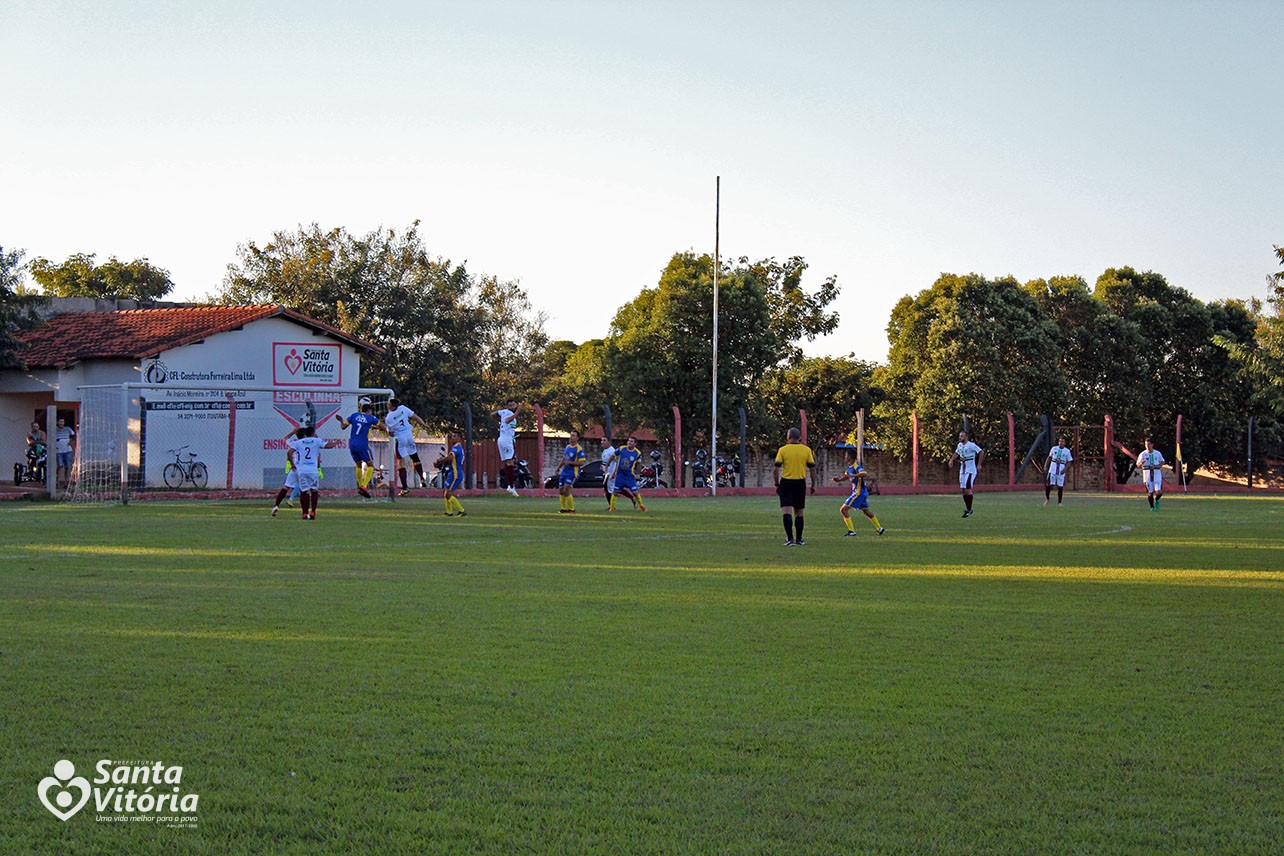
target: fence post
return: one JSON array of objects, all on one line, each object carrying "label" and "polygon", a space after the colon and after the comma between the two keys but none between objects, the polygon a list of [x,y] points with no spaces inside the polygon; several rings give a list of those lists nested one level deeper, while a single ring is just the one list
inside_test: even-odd
[{"label": "fence post", "polygon": [[1253,486],[1253,443],[1254,417],[1250,416],[1248,420],[1247,453],[1247,487],[1251,490]]},{"label": "fence post", "polygon": [[[226,483],[226,489],[231,492],[233,485],[236,430],[236,422],[237,404],[234,394],[228,392],[226,396],[229,408],[228,419],[228,434]],[[125,398],[128,399],[127,389]]]},{"label": "fence post", "polygon": [[472,489],[473,485],[472,465],[473,457],[473,416],[470,402],[464,402],[463,406],[465,418],[465,436],[464,440],[465,456],[465,489]]},{"label": "fence post", "polygon": [[912,486],[917,487],[919,483],[919,420],[916,412],[911,412],[912,444],[911,448],[912,456]]},{"label": "fence post", "polygon": [[741,488],[745,487],[745,471],[747,467],[747,444],[746,440],[747,432],[747,415],[744,407],[739,407],[740,424],[739,443],[739,461],[738,484]]},{"label": "fence post", "polygon": [[1104,418],[1104,463],[1105,471],[1104,488],[1106,492],[1112,492],[1115,487],[1115,472],[1113,464],[1114,450],[1114,428],[1113,417],[1107,413]]},{"label": "fence post", "polygon": [[674,475],[671,480],[672,487],[685,487],[685,473],[683,465],[682,449],[681,412],[676,404],[672,409],[674,420],[674,446],[673,450],[674,470]]},{"label": "fence post", "polygon": [[535,404],[533,408],[537,418],[537,439],[536,462],[537,469],[535,475],[536,487],[543,492],[544,486],[544,474],[545,445],[544,438],[544,414],[539,404]]},{"label": "fence post", "polygon": [[1010,486],[1015,484],[1015,421],[1014,416],[1011,412],[1007,413],[1008,431],[1008,457],[1009,463],[1008,484]]},{"label": "fence post", "polygon": [[865,430],[864,426],[865,414],[864,408],[860,408],[857,413],[857,436],[856,440],[857,450],[857,463],[863,466],[864,460],[864,440]]}]

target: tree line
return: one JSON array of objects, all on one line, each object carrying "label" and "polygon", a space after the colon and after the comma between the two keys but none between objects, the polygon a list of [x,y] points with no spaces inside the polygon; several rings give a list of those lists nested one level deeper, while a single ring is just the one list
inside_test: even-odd
[{"label": "tree line", "polygon": [[[1120,438],[1150,434],[1171,449],[1176,414],[1184,414],[1183,455],[1190,467],[1209,461],[1242,466],[1247,417],[1255,416],[1262,444],[1280,446],[1284,416],[1284,249],[1277,247],[1265,299],[1201,301],[1156,273],[1122,267],[1105,270],[1091,287],[1077,275],[1030,281],[944,273],[931,287],[899,301],[887,323],[889,358],[881,366],[849,356],[805,357],[800,346],[837,328],[835,276],[805,285],[806,263],[801,257],[727,260],[719,269],[718,415],[722,446],[737,431],[742,407],[752,442],[772,443],[807,409],[811,434],[820,443],[849,438],[858,408],[868,411],[867,438],[900,455],[909,452],[911,412],[918,415],[923,454],[947,457],[963,415],[996,455],[1005,453],[1008,412],[1031,438],[1043,413],[1060,423],[1100,425],[1104,413],[1113,415]],[[691,251],[674,253],[657,281],[617,310],[606,337],[585,342],[549,341],[545,321],[519,283],[478,274],[428,250],[415,222],[403,230],[381,229],[362,234],[313,225],[275,232],[266,243],[242,243],[211,303],[279,303],[377,344],[385,353],[363,359],[363,382],[396,389],[426,420],[444,426],[459,423],[462,401],[483,414],[510,397],[541,403],[552,426],[581,428],[602,423],[605,404],[625,430],[646,425],[663,437],[672,430],[671,407],[680,407],[688,436],[710,429],[714,259]],[[143,259],[94,265],[94,255],[78,254],[58,265],[41,258],[23,266],[23,253],[0,249],[0,360],[19,361],[12,337],[39,296],[22,284],[25,271],[50,295],[161,299],[173,286],[168,273]]]}]

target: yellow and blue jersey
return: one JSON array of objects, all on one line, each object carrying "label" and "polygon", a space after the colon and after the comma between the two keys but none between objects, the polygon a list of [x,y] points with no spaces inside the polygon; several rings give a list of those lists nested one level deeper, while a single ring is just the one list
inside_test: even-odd
[{"label": "yellow and blue jersey", "polygon": [[444,483],[447,488],[453,490],[461,486],[464,478],[465,454],[462,443],[457,443],[450,448],[447,455],[448,459],[444,468]]},{"label": "yellow and blue jersey", "polygon": [[578,444],[568,444],[565,448],[559,472],[559,486],[566,485],[573,485],[581,466],[585,464],[587,457],[583,448]]},{"label": "yellow and blue jersey", "polygon": [[636,467],[642,453],[640,449],[631,450],[626,447],[618,452],[616,456],[616,467],[615,484],[617,488],[622,487],[632,490],[636,487]]},{"label": "yellow and blue jersey", "polygon": [[861,509],[868,507],[868,499],[869,493],[866,478],[867,474],[862,464],[847,467],[846,474],[850,477],[852,488],[851,493],[844,503],[845,506]]}]

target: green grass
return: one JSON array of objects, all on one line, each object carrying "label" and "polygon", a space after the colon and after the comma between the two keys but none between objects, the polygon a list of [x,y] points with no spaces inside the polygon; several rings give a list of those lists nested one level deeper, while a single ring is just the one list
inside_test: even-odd
[{"label": "green grass", "polygon": [[[200,503],[91,507],[6,503],[0,510],[0,853],[467,853],[1277,852],[1284,837],[1284,645],[1284,502],[1277,499],[1170,496],[1157,514],[1140,497],[1070,496],[1064,509],[1041,507],[1042,495],[980,495],[968,521],[956,497],[875,497],[885,537],[858,518],[859,538],[843,539],[836,498],[812,499],[805,547],[786,549],[774,499],[654,500],[648,513],[601,514],[601,500],[580,498],[575,518],[558,515],[556,499],[467,499],[467,519],[442,519],[440,502],[323,503],[318,521],[268,517],[262,505]],[[64,824],[39,805],[35,786],[64,757],[89,777],[98,758],[183,766],[183,790],[200,794],[196,828],[97,822],[93,802]]]}]

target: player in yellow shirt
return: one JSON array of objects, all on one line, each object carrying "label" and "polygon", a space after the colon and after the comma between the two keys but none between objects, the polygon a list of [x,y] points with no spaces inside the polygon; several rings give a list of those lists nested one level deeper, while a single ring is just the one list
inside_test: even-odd
[{"label": "player in yellow shirt", "polygon": [[801,442],[801,430],[794,426],[787,431],[787,443],[779,449],[774,462],[773,478],[779,498],[786,538],[785,546],[805,546],[803,538],[804,511],[807,493],[807,479],[810,472],[811,494],[815,492],[817,481],[816,461],[811,449]]}]

